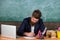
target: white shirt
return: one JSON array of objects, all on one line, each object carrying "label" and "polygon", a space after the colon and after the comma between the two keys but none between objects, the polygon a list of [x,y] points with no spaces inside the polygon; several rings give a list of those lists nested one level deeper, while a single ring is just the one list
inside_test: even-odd
[{"label": "white shirt", "polygon": [[31,32],[35,33],[34,32],[34,26],[31,26]]}]

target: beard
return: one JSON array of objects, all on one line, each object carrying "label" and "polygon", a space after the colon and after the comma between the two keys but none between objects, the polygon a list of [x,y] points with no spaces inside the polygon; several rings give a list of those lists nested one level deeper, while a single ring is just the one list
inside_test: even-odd
[{"label": "beard", "polygon": [[36,24],[37,23],[35,23],[31,21],[30,20],[30,25],[33,26]]}]

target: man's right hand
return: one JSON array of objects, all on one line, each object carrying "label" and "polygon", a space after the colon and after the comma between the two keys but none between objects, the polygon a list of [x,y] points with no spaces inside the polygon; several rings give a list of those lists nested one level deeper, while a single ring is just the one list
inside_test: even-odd
[{"label": "man's right hand", "polygon": [[32,32],[25,32],[24,35],[32,37],[36,35]]}]

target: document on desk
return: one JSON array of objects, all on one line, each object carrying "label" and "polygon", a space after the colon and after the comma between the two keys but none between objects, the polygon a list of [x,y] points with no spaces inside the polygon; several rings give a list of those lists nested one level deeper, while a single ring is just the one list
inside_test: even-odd
[{"label": "document on desk", "polygon": [[24,36],[24,38],[29,39],[35,39],[35,37],[30,37]]}]

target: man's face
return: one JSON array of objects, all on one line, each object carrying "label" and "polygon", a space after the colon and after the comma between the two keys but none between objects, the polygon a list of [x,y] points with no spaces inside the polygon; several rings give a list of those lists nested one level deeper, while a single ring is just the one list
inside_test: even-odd
[{"label": "man's face", "polygon": [[31,22],[35,23],[38,22],[39,19],[37,19],[33,17],[31,17]]}]

